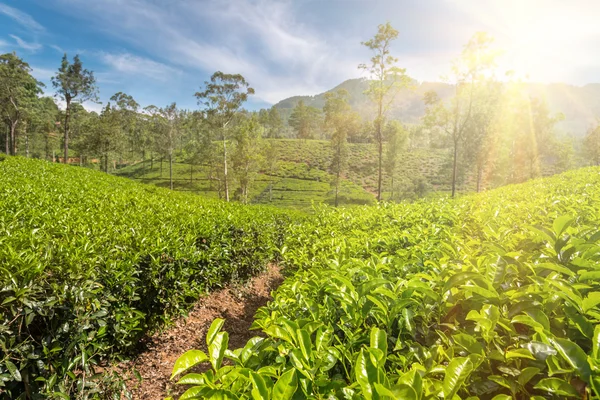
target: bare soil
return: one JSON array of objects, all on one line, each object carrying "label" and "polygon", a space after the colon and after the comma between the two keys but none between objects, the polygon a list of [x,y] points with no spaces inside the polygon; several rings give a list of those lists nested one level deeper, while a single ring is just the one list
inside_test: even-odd
[{"label": "bare soil", "polygon": [[[224,329],[229,333],[229,349],[242,348],[251,337],[260,336],[261,332],[249,330],[257,309],[267,304],[271,297],[271,291],[277,288],[283,280],[279,267],[272,265],[266,271],[243,285],[232,285],[211,294],[199,300],[186,318],[181,318],[165,331],[146,338],[143,344],[146,349],[134,359],[121,366],[133,399],[161,399],[183,393],[187,388],[176,385],[169,378],[175,361],[183,353],[192,349],[206,350],[205,335],[215,317],[225,319]],[[141,376],[141,382],[133,375],[136,369]]]}]

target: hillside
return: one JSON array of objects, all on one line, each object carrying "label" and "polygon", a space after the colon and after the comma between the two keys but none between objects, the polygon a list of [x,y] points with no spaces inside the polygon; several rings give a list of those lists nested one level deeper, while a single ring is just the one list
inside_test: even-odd
[{"label": "hillside", "polygon": [[86,392],[101,394],[103,398],[120,398],[120,377],[96,375],[107,369],[109,361],[121,359],[135,353],[139,348],[141,338],[182,314],[201,296],[232,281],[241,282],[261,271],[275,259],[286,229],[295,214],[264,207],[245,207],[154,187],[88,169],[17,157],[0,158],[0,339],[2,350],[0,398],[32,398],[24,393],[39,393],[38,398],[72,398]]},{"label": "hillside", "polygon": [[600,277],[598,263],[600,256],[600,168],[587,168],[452,200],[442,199],[350,209],[319,208],[315,216],[293,226],[286,240],[283,261],[289,273],[269,304],[256,313],[253,327],[262,333],[244,343],[229,347],[222,319],[214,319],[206,339],[207,352],[192,347],[174,362],[172,372],[188,389],[180,398],[256,398],[277,400],[298,398],[407,399],[591,399],[600,396]]},{"label": "hillside", "polygon": [[[245,349],[232,351],[222,319],[204,327],[208,353],[190,348],[174,364],[174,377],[201,363],[208,364],[181,379],[198,396],[250,397],[253,390],[265,399],[281,399],[280,391],[300,397],[341,398],[351,390],[355,399],[374,392],[402,398],[455,398],[510,398],[510,393],[545,398],[594,398],[600,391],[596,366],[600,360],[600,288],[598,268],[600,257],[600,169],[588,168],[455,199],[443,198],[406,203],[336,209],[321,204],[312,216],[268,207],[227,203],[145,185],[84,168],[16,157],[0,158],[0,299],[3,393],[14,399],[29,392],[42,397],[69,397],[88,392],[91,399],[125,397],[123,376],[110,372],[110,362],[146,351],[138,344],[148,334],[187,312],[199,297],[232,281],[244,281],[274,262],[288,271],[272,302],[257,311],[252,326],[263,334],[240,345]],[[316,166],[324,141],[301,147],[287,146],[289,159],[311,153]],[[300,171],[298,165],[288,171],[295,176],[320,177],[317,166]],[[158,350],[175,361],[168,347]]]},{"label": "hillside", "polygon": [[[560,131],[582,137],[600,115],[600,84],[590,84],[583,86],[577,86],[565,84],[546,84],[528,83],[523,85],[526,91],[531,96],[547,99],[549,108],[552,113],[562,112],[565,116],[565,120],[558,123],[557,127]],[[454,94],[453,86],[439,82],[422,82],[416,84],[414,90],[402,90],[396,98],[390,110],[389,117],[410,124],[418,123],[426,111],[422,99],[424,93],[431,90],[435,91],[442,99],[447,100]],[[351,94],[350,105],[364,117],[371,117],[372,111],[372,106],[364,93],[368,86],[367,81],[360,79],[349,79],[327,92],[311,96],[296,96],[285,99],[275,104],[285,119],[289,117],[294,106],[301,100],[313,107],[322,108],[325,103],[325,93],[345,89]]]},{"label": "hillside", "polygon": [[[332,157],[329,141],[316,140],[274,139],[269,141],[274,145],[278,160],[273,171],[261,171],[250,189],[250,202],[256,204],[270,204],[275,206],[305,209],[310,208],[313,203],[324,203],[333,204],[334,196],[330,183],[333,178],[329,171]],[[372,204],[375,198],[377,171],[377,155],[375,146],[371,144],[349,144],[348,168],[342,184],[340,205]],[[398,182],[404,182],[408,185],[412,178],[421,177],[436,191],[448,191],[449,183],[442,171],[448,155],[446,150],[433,149],[429,150],[419,149],[407,153],[401,157],[398,178]],[[174,189],[195,192],[207,197],[214,198],[218,197],[216,186],[207,179],[208,166],[195,166],[179,161],[174,164]],[[160,162],[156,160],[152,163],[148,161],[123,168],[116,171],[117,175],[162,187],[169,187],[168,162],[163,162],[161,174]],[[384,198],[390,197],[388,193],[384,193]]]}]

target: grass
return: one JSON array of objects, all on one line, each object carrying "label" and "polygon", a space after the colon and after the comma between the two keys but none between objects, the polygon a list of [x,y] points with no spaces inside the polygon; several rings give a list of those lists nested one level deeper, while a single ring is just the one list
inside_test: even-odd
[{"label": "grass", "polygon": [[[262,170],[250,188],[250,203],[259,204],[269,204],[280,207],[303,209],[308,209],[315,203],[334,204],[334,193],[331,184],[333,177],[330,173],[330,166],[332,158],[330,143],[324,140],[271,139],[278,160],[275,170],[270,173]],[[371,204],[375,201],[375,195],[377,187],[377,171],[378,159],[375,144],[349,144],[348,167],[341,185],[339,200],[341,205],[348,206]],[[435,191],[449,191],[449,184],[439,177],[447,158],[447,151],[432,149],[407,152],[400,158],[399,165],[398,182],[420,176],[424,177],[431,185]],[[216,183],[208,179],[208,166],[192,166],[177,159],[173,167],[173,185],[175,190],[194,192],[206,197],[215,198],[219,196]],[[160,161],[154,159],[154,163],[147,161],[119,169],[116,174],[161,187],[169,187],[169,170],[168,162],[163,162],[161,171]],[[387,179],[384,183],[384,189],[388,184]],[[236,191],[234,182],[232,192]]]}]

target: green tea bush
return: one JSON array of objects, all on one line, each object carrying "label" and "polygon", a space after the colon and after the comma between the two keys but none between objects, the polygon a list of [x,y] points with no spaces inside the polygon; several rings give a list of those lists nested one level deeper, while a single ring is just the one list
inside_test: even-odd
[{"label": "green tea bush", "polygon": [[268,262],[275,260],[282,245],[290,217],[271,209],[228,204],[138,184],[90,170],[13,157],[0,160],[0,368],[0,396],[11,398],[49,397],[68,398],[73,395],[111,397],[110,379],[100,379],[98,374],[108,361],[133,352],[142,336],[168,322],[171,317],[185,312],[199,296],[232,280],[242,280],[262,270]]},{"label": "green tea bush", "polygon": [[[266,335],[252,339],[241,349],[230,350],[221,319],[214,322],[206,337],[209,353],[193,350],[178,358],[172,376],[190,387],[180,399],[203,398],[248,399],[532,399],[599,398],[600,385],[600,170],[591,168],[454,200],[438,200],[350,209],[319,209],[314,218],[293,226],[282,250],[285,265],[293,273],[275,293],[274,301],[257,312],[254,326]],[[211,364],[209,372],[181,374],[203,361]]]}]

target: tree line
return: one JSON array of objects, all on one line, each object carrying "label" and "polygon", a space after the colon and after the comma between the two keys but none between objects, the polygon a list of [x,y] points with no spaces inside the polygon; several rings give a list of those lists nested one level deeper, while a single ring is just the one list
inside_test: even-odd
[{"label": "tree line", "polygon": [[[582,144],[556,134],[554,125],[563,118],[561,114],[551,114],[544,100],[530,97],[523,91],[521,83],[508,77],[501,81],[496,75],[495,68],[499,53],[493,46],[493,39],[485,33],[475,34],[455,61],[446,79],[454,89],[454,95],[444,102],[436,92],[427,92],[423,99],[426,111],[420,124],[408,125],[387,116],[399,91],[412,89],[413,81],[392,54],[392,44],[399,33],[389,23],[380,25],[374,37],[362,43],[373,53],[369,62],[359,65],[369,83],[366,93],[371,103],[370,118],[361,117],[350,105],[350,94],[343,89],[325,94],[325,106],[320,109],[298,102],[286,122],[276,107],[249,112],[243,106],[255,91],[242,75],[217,72],[194,93],[199,107],[194,110],[181,109],[174,103],[161,107],[152,105],[142,108],[131,95],[120,92],[113,95],[100,113],[86,111],[81,103],[98,100],[98,89],[93,71],[85,69],[78,54],[70,61],[65,53],[51,82],[55,93],[54,98],[43,96],[45,86],[33,77],[29,65],[14,53],[0,55],[0,114],[6,132],[0,139],[5,153],[84,165],[96,164],[106,173],[126,162],[143,161],[149,163],[168,161],[171,189],[173,185],[173,163],[176,157],[190,164],[192,174],[194,165],[208,165],[208,178],[217,185],[218,196],[230,201],[232,184],[236,183],[236,197],[247,202],[249,188],[260,170],[273,170],[277,156],[266,138],[279,138],[286,129],[292,130],[296,138],[305,140],[321,137],[331,142],[331,183],[337,205],[341,182],[348,170],[348,142],[372,143],[377,149],[377,199],[400,199],[407,182],[400,180],[403,155],[417,147],[448,149],[448,165],[439,173],[450,182],[452,197],[456,193],[457,185],[468,178],[474,180],[477,191],[511,182],[520,182],[541,175],[542,165],[552,165],[556,172],[572,167],[577,149],[592,164],[600,165],[600,127],[591,127]],[[424,192],[426,183],[417,175],[408,182],[416,192]],[[55,98],[65,105],[58,108]]]}]

